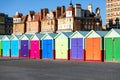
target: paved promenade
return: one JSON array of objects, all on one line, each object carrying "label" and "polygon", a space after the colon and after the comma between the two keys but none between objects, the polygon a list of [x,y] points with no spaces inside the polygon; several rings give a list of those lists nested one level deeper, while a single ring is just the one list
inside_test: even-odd
[{"label": "paved promenade", "polygon": [[111,63],[106,62],[102,63],[96,62],[86,62],[68,61],[64,61],[42,60],[38,60],[20,59],[0,59],[0,80],[120,80],[120,63]]}]

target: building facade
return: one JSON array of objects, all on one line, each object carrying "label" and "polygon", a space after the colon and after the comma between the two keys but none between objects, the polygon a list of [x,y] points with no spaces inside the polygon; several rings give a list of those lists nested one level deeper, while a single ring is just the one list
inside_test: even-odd
[{"label": "building facade", "polygon": [[8,17],[7,16],[6,20],[5,24],[6,22],[5,27],[6,25],[5,30],[5,34],[8,35],[12,34],[13,32],[13,18],[12,17]]},{"label": "building facade", "polygon": [[24,14],[16,12],[16,14],[17,15],[13,16],[13,34],[24,34],[26,31],[26,25],[27,15],[25,16],[22,15]]},{"label": "building facade", "polygon": [[98,8],[96,8],[96,12],[94,14],[92,11],[92,5],[88,5],[88,9],[87,10],[83,9],[82,10],[81,4],[77,4],[76,3],[75,8],[72,4],[71,2],[69,6],[67,9],[64,13],[64,14],[61,15],[58,19],[58,27],[57,32],[62,32],[60,31],[65,32],[69,32],[79,30],[101,30],[102,28],[102,22],[100,14],[100,9]]},{"label": "building facade", "polygon": [[57,32],[64,32],[62,31],[66,32],[70,32],[73,31],[73,27],[74,17],[74,9],[72,4],[70,4],[68,8],[58,19],[58,25]]},{"label": "building facade", "polygon": [[57,33],[62,32],[73,32],[79,30],[85,31],[94,30],[102,30],[102,20],[100,14],[100,9],[98,8],[96,8],[95,12],[93,12],[92,5],[90,4],[88,5],[88,9],[83,9],[81,5],[82,4],[76,4],[74,7],[71,1],[67,9],[66,10],[65,6],[58,6],[55,11],[49,11],[48,8],[42,9],[41,8],[40,12],[36,13],[33,11],[29,11],[28,15],[24,16],[20,13],[16,13],[15,17],[14,15],[13,18],[13,33],[16,34],[32,33],[36,33],[43,32],[43,33],[50,32],[55,32],[53,33],[59,32]]},{"label": "building facade", "polygon": [[1,35],[10,34],[12,33],[12,26],[13,20],[10,16],[9,18],[8,15],[3,13],[0,13],[0,33]]},{"label": "building facade", "polygon": [[[106,21],[107,29],[115,28],[119,28],[120,27],[116,27],[116,20],[120,19],[120,0],[106,0]],[[113,26],[114,27],[111,26],[112,24]],[[120,24],[120,21],[119,22]]]},{"label": "building facade", "polygon": [[40,31],[40,13],[36,13],[33,11],[29,11],[26,23],[26,33],[39,33]]},{"label": "building facade", "polygon": [[56,32],[57,28],[57,20],[55,15],[57,14],[55,12],[51,10],[50,12],[46,11],[47,13],[44,12],[42,13],[47,15],[43,15],[43,19],[41,21],[41,32]]}]

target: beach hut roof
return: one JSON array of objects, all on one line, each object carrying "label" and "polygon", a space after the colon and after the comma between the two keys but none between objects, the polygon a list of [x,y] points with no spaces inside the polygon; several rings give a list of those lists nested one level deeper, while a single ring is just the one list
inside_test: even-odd
[{"label": "beach hut roof", "polygon": [[18,35],[12,34],[10,40],[12,40],[16,38],[19,40],[21,36],[22,35]]},{"label": "beach hut roof", "polygon": [[44,34],[42,38],[41,39],[41,40],[46,38],[46,36],[48,36],[52,38],[53,40],[56,35],[55,33],[47,33],[45,34]]},{"label": "beach hut roof", "polygon": [[26,36],[28,40],[29,39],[30,39],[32,35],[33,34],[24,34],[19,38],[22,39]]},{"label": "beach hut roof", "polygon": [[49,35],[53,38],[58,34],[53,33],[49,33]]},{"label": "beach hut roof", "polygon": [[72,32],[64,32],[62,33],[68,37],[69,37],[74,33]]},{"label": "beach hut roof", "polygon": [[105,38],[108,37],[120,37],[120,29],[111,29],[105,36]]},{"label": "beach hut roof", "polygon": [[73,33],[74,32],[61,32],[57,34],[54,38],[56,39],[59,35],[63,34],[69,38]]},{"label": "beach hut roof", "polygon": [[100,37],[100,35],[93,30],[92,30],[90,31],[89,31],[87,35],[86,34],[85,38],[90,37]]},{"label": "beach hut roof", "polygon": [[45,35],[41,33],[36,33],[32,35],[30,39],[32,39],[36,36],[39,40]]},{"label": "beach hut roof", "polygon": [[120,34],[120,29],[111,29],[114,30],[118,33]]},{"label": "beach hut roof", "polygon": [[87,35],[89,31],[79,31],[79,33],[80,33],[84,36],[86,36]]},{"label": "beach hut roof", "polygon": [[12,35],[4,35],[2,38],[2,40],[10,40],[11,36]]},{"label": "beach hut roof", "polygon": [[29,40],[33,34],[25,34],[28,38]]},{"label": "beach hut roof", "polygon": [[70,34],[70,38],[74,38],[72,37],[76,38],[83,37],[89,32],[87,31],[75,31],[71,36]]},{"label": "beach hut roof", "polygon": [[14,35],[19,39],[21,39],[19,38],[23,35]]},{"label": "beach hut roof", "polygon": [[[90,37],[88,36],[97,37],[103,37],[109,32],[107,31],[96,31],[92,30],[84,37]],[[94,35],[93,36],[93,34],[94,34]]]},{"label": "beach hut roof", "polygon": [[46,34],[40,33],[35,35],[40,39]]},{"label": "beach hut roof", "polygon": [[107,31],[96,31],[96,33],[97,33],[102,37],[103,37],[109,32]]},{"label": "beach hut roof", "polygon": [[3,35],[0,35],[0,39],[4,38],[3,37]]}]

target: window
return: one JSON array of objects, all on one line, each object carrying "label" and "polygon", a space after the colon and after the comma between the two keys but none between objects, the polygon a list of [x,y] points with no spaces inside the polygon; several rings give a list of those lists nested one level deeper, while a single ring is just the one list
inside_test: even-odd
[{"label": "window", "polygon": [[69,28],[71,28],[71,25],[69,25]]},{"label": "window", "polygon": [[51,21],[52,26],[53,25],[53,21]]}]

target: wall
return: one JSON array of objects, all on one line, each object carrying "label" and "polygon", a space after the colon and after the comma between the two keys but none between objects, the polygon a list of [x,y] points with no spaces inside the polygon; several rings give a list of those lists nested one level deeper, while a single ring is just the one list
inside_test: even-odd
[{"label": "wall", "polygon": [[25,24],[23,23],[19,23],[17,24],[13,24],[13,33],[16,34],[23,34],[25,31],[24,27],[25,29]]}]

